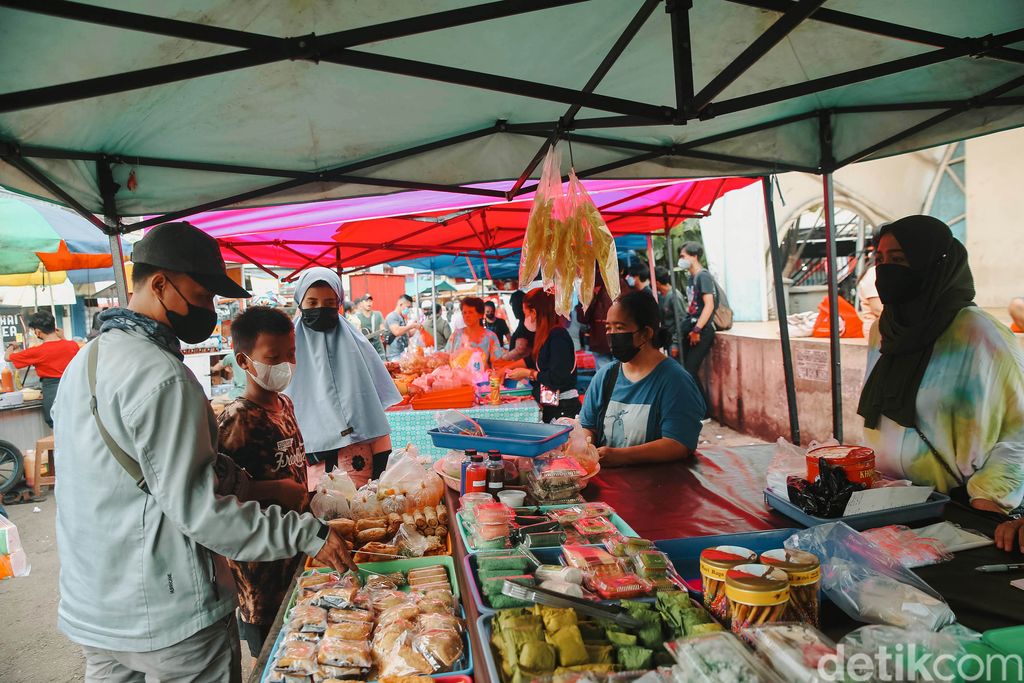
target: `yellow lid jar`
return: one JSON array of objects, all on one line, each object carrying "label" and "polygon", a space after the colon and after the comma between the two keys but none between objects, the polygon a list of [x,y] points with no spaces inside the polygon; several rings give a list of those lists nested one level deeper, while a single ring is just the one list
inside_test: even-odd
[{"label": "yellow lid jar", "polygon": [[737,633],[750,626],[783,621],[790,598],[788,576],[784,571],[778,568],[760,564],[743,564],[728,570],[726,578],[726,594],[729,606],[730,622],[731,629]]}]

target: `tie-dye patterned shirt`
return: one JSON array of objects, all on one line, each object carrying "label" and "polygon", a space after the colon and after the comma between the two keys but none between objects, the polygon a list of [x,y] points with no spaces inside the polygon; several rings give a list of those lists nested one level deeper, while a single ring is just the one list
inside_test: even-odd
[{"label": "tie-dye patterned shirt", "polygon": [[[959,475],[960,481],[955,481],[914,430],[905,428],[883,415],[877,430],[865,429],[866,441],[876,452],[878,470],[890,476],[909,479],[918,484],[933,485],[942,493],[966,482],[968,495],[993,501],[1008,511],[1020,505],[1024,496],[1024,354],[1014,335],[993,317],[975,306],[962,310],[936,342],[917,395],[916,406],[919,427],[951,469]],[[873,334],[868,357],[868,374],[879,358],[877,334]]]}]

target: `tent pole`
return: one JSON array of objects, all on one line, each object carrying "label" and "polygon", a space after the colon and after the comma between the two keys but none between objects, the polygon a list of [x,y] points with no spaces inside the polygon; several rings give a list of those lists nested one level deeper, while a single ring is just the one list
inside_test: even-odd
[{"label": "tent pole", "polygon": [[433,334],[435,350],[440,350],[437,340],[437,309],[438,305],[437,296],[436,275],[436,271],[431,270],[432,307],[431,308],[431,312],[433,328]]},{"label": "tent pole", "polygon": [[772,185],[770,176],[761,177],[769,242],[769,249],[772,266],[777,315],[778,321],[790,427],[790,441],[797,446],[801,443],[793,361],[787,319],[787,305],[783,282],[783,267],[779,244],[778,232],[774,207]]},{"label": "tent pole", "polygon": [[[677,287],[677,281],[675,271],[675,264],[672,263],[672,256],[674,252],[672,244],[671,229],[667,214],[667,208],[663,203],[663,209],[665,212],[665,255],[666,267],[669,273],[672,291],[671,296],[676,297],[680,296],[680,291]],[[683,364],[683,339],[682,328],[683,322],[681,316],[675,314],[676,312],[673,307],[673,316],[675,324],[674,337],[677,348],[677,360],[679,364]],[[668,305],[673,306],[672,302]]]},{"label": "tent pole", "polygon": [[115,287],[119,306],[123,307],[127,307],[129,301],[128,294],[126,274],[124,264],[123,253],[120,235],[114,234],[109,236],[110,250],[113,260],[113,270],[115,281]]},{"label": "tent pole", "polygon": [[836,253],[833,178],[831,173],[826,173],[822,176],[823,184],[824,212],[826,235],[827,280],[828,288],[829,318],[833,431],[834,438],[843,443],[843,433],[841,359],[838,302],[837,261]]},{"label": "tent pole", "polygon": [[656,269],[653,246],[653,241],[651,233],[647,233],[647,255],[650,274],[649,274],[651,290],[656,302],[658,299],[658,293],[655,285],[656,281]]}]

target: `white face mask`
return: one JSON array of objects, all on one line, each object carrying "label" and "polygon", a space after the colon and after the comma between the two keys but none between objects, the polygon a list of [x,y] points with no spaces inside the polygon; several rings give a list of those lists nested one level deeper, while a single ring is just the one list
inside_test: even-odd
[{"label": "white face mask", "polygon": [[631,287],[635,287],[636,283],[636,280],[634,276],[630,275],[625,278],[626,280],[627,285]]},{"label": "white face mask", "polygon": [[248,376],[259,386],[268,391],[275,392],[281,392],[289,385],[294,369],[294,363],[284,362],[273,365],[262,363],[246,356],[249,363],[256,371],[256,376],[247,371]]},{"label": "white face mask", "polygon": [[683,270],[690,271],[691,263],[690,258],[682,257],[678,261],[678,267]]}]

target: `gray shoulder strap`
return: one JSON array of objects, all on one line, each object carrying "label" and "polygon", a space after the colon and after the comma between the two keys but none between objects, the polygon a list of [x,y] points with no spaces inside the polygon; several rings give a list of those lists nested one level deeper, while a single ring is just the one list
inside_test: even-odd
[{"label": "gray shoulder strap", "polygon": [[108,449],[124,470],[132,477],[139,489],[148,494],[149,490],[142,471],[140,465],[117,444],[106,429],[99,416],[96,394],[96,375],[97,374],[99,338],[87,346],[87,375],[90,393],[90,407],[100,434]]}]

